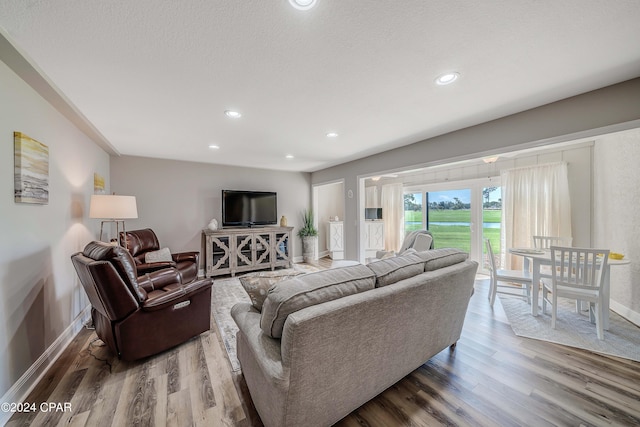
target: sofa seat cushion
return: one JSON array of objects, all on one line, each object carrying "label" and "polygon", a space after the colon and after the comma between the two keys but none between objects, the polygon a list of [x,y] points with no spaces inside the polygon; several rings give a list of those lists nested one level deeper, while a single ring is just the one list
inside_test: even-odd
[{"label": "sofa seat cushion", "polygon": [[303,272],[290,269],[284,270],[267,271],[251,273],[245,275],[239,278],[240,283],[248,295],[254,308],[261,311],[269,289],[278,282],[292,278],[305,273]]},{"label": "sofa seat cushion", "polygon": [[264,333],[273,338],[281,338],[285,322],[289,315],[304,308],[372,289],[375,287],[375,276],[371,270],[365,266],[361,264],[307,274],[276,283],[271,287],[263,304],[260,322],[260,326]]},{"label": "sofa seat cushion", "polygon": [[462,251],[454,248],[443,248],[427,251],[417,252],[416,256],[420,257],[425,263],[425,267],[424,271],[432,271],[462,262],[466,261],[468,258],[468,253]]},{"label": "sofa seat cushion", "polygon": [[402,255],[373,262],[367,265],[369,269],[373,271],[376,277],[376,287],[383,287],[422,273],[424,272],[425,261],[414,252],[408,250]]}]

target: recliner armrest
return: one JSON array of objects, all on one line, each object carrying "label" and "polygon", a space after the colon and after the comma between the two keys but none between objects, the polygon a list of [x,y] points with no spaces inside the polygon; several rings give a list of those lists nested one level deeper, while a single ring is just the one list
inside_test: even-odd
[{"label": "recliner armrest", "polygon": [[190,261],[197,263],[198,262],[199,252],[195,251],[190,251],[192,252],[185,252],[172,254],[172,259],[173,257],[174,262],[179,263],[179,262]]},{"label": "recliner armrest", "polygon": [[159,261],[161,262],[145,263],[137,264],[136,267],[139,274],[151,272],[176,266],[176,261]]},{"label": "recliner armrest", "polygon": [[[175,305],[188,300],[199,293],[204,291],[212,286],[213,282],[211,278],[207,278],[194,281],[185,286],[180,285],[176,286],[168,286],[163,289],[165,292],[157,290],[148,296],[150,297],[143,303],[142,308],[145,311],[152,311],[161,310]],[[181,307],[173,307],[176,309],[183,308]],[[183,307],[190,305],[186,304]]]},{"label": "recliner armrest", "polygon": [[148,293],[158,289],[162,289],[171,284],[181,284],[181,276],[179,272],[176,268],[170,267],[154,271],[138,276],[138,285]]}]

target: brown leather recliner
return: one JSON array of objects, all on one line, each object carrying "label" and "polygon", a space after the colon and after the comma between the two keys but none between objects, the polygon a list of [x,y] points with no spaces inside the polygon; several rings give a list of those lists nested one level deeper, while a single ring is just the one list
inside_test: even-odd
[{"label": "brown leather recliner", "polygon": [[167,261],[148,263],[144,260],[147,252],[161,250],[158,238],[152,229],[148,228],[147,229],[128,231],[126,233],[126,246],[124,239],[124,233],[121,231],[119,237],[121,246],[126,247],[134,258],[139,274],[143,274],[169,267],[176,267],[182,276],[182,282],[187,283],[193,280],[197,277],[199,264],[199,252],[186,252],[171,254],[173,261]]},{"label": "brown leather recliner", "polygon": [[210,329],[211,297],[212,280],[208,278],[193,281],[183,285],[179,272],[173,267],[151,272],[139,277],[135,263],[130,253],[121,247],[95,241],[88,244],[83,251],[72,255],[72,261],[92,306],[92,317],[98,337],[123,360],[135,360],[155,354],[175,346]]}]

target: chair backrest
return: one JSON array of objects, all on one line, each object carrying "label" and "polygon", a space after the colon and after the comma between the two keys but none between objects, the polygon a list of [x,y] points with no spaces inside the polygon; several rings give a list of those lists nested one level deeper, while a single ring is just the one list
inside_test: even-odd
[{"label": "chair backrest", "polygon": [[572,237],[548,236],[533,236],[533,244],[534,248],[541,249],[548,249],[552,246],[561,246],[568,247],[572,245]]},{"label": "chair backrest", "polygon": [[147,229],[135,230],[126,232],[126,246],[124,239],[124,233],[121,231],[119,237],[121,246],[126,247],[133,257],[137,264],[144,263],[146,252],[159,250],[160,246],[159,241],[155,233],[152,229],[148,228]]},{"label": "chair backrest", "polygon": [[485,239],[485,244],[487,253],[488,261],[488,267],[491,275],[494,280],[497,276],[497,270],[495,258],[490,241],[489,239]]},{"label": "chair backrest", "polygon": [[603,249],[577,248],[569,247],[551,246],[552,276],[553,284],[558,285],[567,286],[577,288],[595,288],[600,289],[609,255],[609,250]]},{"label": "chair backrest", "polygon": [[[405,236],[403,243],[397,254],[401,254],[405,251],[410,248],[414,248],[419,251],[426,250],[434,248],[433,241],[433,237],[430,231],[422,229],[423,230],[416,230],[409,233]],[[419,240],[420,247],[423,247],[422,243],[426,241],[424,240],[425,236],[432,237],[428,247],[425,249],[418,249],[414,247],[416,243],[418,236],[424,236]]]},{"label": "chair backrest", "polygon": [[416,235],[416,237],[412,248],[419,252],[428,250],[432,248],[433,238],[431,234],[425,234],[424,233]]},{"label": "chair backrest", "polygon": [[138,287],[137,272],[134,261],[128,251],[121,247],[93,241],[89,243],[82,252],[72,255],[71,259],[80,279],[82,285],[93,307],[111,320],[117,320],[125,317],[138,308],[140,302],[146,298],[146,292]]}]

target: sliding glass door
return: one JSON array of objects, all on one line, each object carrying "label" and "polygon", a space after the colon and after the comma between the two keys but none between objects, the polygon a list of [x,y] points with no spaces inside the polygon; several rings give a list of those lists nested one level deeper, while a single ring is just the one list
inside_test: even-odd
[{"label": "sliding glass door", "polygon": [[447,190],[431,191],[426,192],[427,206],[426,220],[427,228],[434,235],[434,248],[443,248],[447,247],[456,248],[469,252],[471,248],[471,190],[467,187]]},{"label": "sliding glass door", "polygon": [[495,178],[452,183],[433,184],[405,189],[405,232],[426,227],[433,234],[435,248],[454,247],[469,253],[471,258],[480,263],[480,271],[485,271],[487,267],[486,249],[484,243],[485,237],[490,239],[494,253],[500,254],[501,218],[501,194],[499,180]]}]

